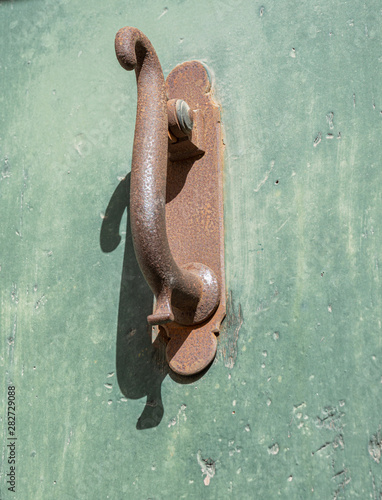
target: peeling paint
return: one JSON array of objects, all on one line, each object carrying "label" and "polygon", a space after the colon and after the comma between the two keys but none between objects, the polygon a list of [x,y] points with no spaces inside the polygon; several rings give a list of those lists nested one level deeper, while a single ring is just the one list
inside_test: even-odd
[{"label": "peeling paint", "polygon": [[211,480],[214,476],[216,472],[216,467],[215,463],[211,458],[205,459],[203,459],[201,454],[201,450],[198,450],[197,455],[197,459],[198,463],[201,468],[202,475],[205,476],[203,481],[206,487],[207,486],[209,485]]},{"label": "peeling paint", "polygon": [[238,353],[238,343],[239,333],[243,323],[243,319],[241,305],[239,302],[237,310],[233,301],[232,292],[229,292],[227,303],[227,314],[221,329],[219,347],[219,354],[227,368],[232,369],[235,365]]},{"label": "peeling paint", "polygon": [[368,451],[371,457],[375,462],[379,464],[381,459],[382,451],[382,439],[380,431],[380,429],[378,429],[378,431],[370,438],[368,446]]}]

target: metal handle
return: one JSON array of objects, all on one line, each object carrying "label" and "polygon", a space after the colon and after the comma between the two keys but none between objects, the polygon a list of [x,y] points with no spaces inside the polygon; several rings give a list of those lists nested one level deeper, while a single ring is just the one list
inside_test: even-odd
[{"label": "metal handle", "polygon": [[115,41],[116,55],[122,67],[129,71],[135,69],[138,94],[137,111],[131,172],[130,205],[131,229],[137,260],[144,276],[156,297],[156,305],[154,313],[148,317],[149,324],[163,324],[174,321],[183,325],[197,324],[208,318],[216,309],[219,303],[219,284],[213,272],[205,265],[192,263],[179,267],[175,261],[171,252],[166,231],[166,185],[168,154],[168,129],[167,106],[164,77],[158,57],[148,38],[138,28],[126,27],[118,31]]}]

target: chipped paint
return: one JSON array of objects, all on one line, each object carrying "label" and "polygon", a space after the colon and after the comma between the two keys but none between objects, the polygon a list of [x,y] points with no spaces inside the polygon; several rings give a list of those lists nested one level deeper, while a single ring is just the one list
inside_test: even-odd
[{"label": "chipped paint", "polygon": [[205,486],[209,486],[211,480],[215,475],[216,471],[216,467],[215,463],[211,458],[205,459],[202,458],[201,450],[198,450],[197,455],[197,461],[199,465],[201,468],[202,475],[205,476],[203,480]]}]

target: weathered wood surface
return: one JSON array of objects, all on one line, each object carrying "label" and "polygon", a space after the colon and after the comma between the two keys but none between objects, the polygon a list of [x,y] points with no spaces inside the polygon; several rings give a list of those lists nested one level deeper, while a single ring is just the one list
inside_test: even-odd
[{"label": "weathered wood surface", "polygon": [[[2,444],[1,499],[191,499],[202,498],[379,499],[382,492],[382,400],[381,283],[382,205],[381,192],[382,50],[382,11],[378,0],[257,2],[244,0],[155,2],[14,0],[0,2],[1,42],[0,190],[1,216],[1,296]],[[155,45],[166,75],[176,64],[193,59],[205,61],[215,74],[217,99],[221,102],[226,146],[225,181],[226,258],[229,311],[215,364],[203,378],[184,386],[171,379],[162,365],[160,344],[151,347],[145,320],[151,306],[151,295],[135,267],[125,215],[122,220],[120,245],[115,228],[124,207],[133,138],[136,100],[135,78],[120,69],[113,50],[115,32],[125,24],[139,27]],[[16,495],[7,492],[6,395],[8,383],[16,385],[17,433]],[[104,214],[111,199],[107,220]]]}]

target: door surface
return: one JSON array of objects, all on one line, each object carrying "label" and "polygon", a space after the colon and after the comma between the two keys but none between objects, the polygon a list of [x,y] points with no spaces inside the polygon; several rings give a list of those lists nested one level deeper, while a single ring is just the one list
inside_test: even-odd
[{"label": "door surface", "polygon": [[[1,420],[2,444],[1,499],[37,500],[56,499],[285,499],[379,499],[382,494],[382,389],[381,294],[382,198],[381,193],[382,75],[382,11],[379,1],[210,0],[125,1],[11,0],[0,2],[1,46],[0,212],[1,352],[2,393]],[[167,372],[161,341],[153,341],[145,318],[152,310],[152,295],[141,276],[134,257],[126,208],[136,108],[135,76],[122,70],[114,54],[114,36],[125,25],[138,27],[152,40],[166,76],[178,63],[197,59],[208,65],[214,76],[215,99],[220,103],[225,145],[224,185],[227,316],[220,335],[217,358],[206,374],[185,384]],[[16,414],[14,435],[8,424],[8,408]],[[9,490],[12,475],[16,492]]]}]

